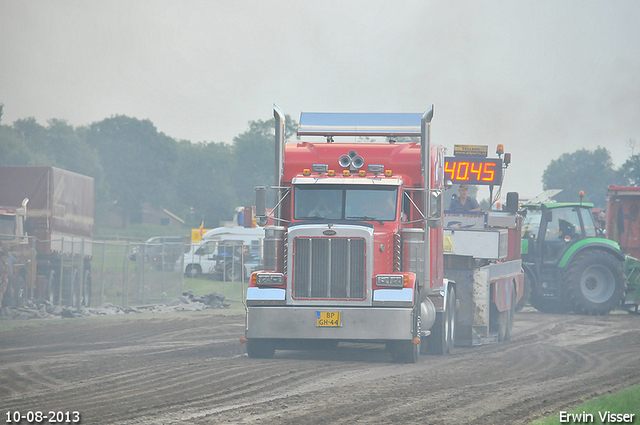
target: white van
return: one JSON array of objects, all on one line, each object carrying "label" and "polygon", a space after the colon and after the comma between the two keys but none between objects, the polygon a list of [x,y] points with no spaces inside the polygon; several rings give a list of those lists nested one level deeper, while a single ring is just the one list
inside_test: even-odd
[{"label": "white van", "polygon": [[[218,246],[222,242],[227,245],[243,245],[249,247],[245,257],[245,277],[249,276],[252,271],[257,267],[261,256],[261,248],[265,233],[263,228],[225,227],[219,227],[205,233],[201,242],[193,246],[183,257],[184,262],[183,271],[188,277],[197,277],[203,274],[222,274],[221,280],[239,280],[239,274],[240,260],[237,265],[232,257],[227,258],[221,257],[227,253],[226,249],[219,254]],[[178,259],[177,265],[179,269],[181,259]]]}]

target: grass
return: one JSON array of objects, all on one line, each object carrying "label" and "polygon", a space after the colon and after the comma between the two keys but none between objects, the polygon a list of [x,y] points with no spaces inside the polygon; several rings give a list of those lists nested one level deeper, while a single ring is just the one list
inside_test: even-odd
[{"label": "grass", "polygon": [[[580,414],[585,412],[589,414],[593,415],[593,421],[589,420],[582,420],[582,422],[572,421],[568,422],[564,421],[560,422],[560,412],[554,416],[532,422],[531,425],[552,425],[564,423],[589,423],[597,425],[612,423],[623,423],[620,420],[608,422],[606,417],[604,423],[601,419],[600,414],[605,414],[610,411],[613,414],[634,414],[633,419],[630,423],[640,424],[640,394],[640,384],[621,391],[615,394],[601,397],[583,404],[577,408],[568,412],[571,414]],[[623,419],[617,417],[613,419]]]}]

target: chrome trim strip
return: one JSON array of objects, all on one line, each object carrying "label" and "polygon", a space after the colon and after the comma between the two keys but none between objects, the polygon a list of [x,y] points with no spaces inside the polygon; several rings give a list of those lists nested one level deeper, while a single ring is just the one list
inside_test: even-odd
[{"label": "chrome trim strip", "polygon": [[384,177],[352,178],[343,178],[339,176],[334,177],[295,177],[291,180],[293,185],[308,184],[336,184],[363,185],[393,185],[398,186],[402,184],[402,180],[390,177],[388,178]]},{"label": "chrome trim strip", "polygon": [[404,288],[400,289],[377,289],[373,291],[373,302],[382,301],[397,301],[408,302],[412,303],[413,299],[413,288]]},{"label": "chrome trim strip", "polygon": [[281,288],[268,288],[250,287],[247,289],[247,293],[246,297],[247,301],[263,300],[276,301],[285,301],[286,290]]}]

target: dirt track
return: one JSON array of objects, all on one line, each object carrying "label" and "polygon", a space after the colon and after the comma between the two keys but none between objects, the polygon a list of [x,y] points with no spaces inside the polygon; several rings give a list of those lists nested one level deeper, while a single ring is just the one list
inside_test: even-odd
[{"label": "dirt track", "polygon": [[145,320],[71,319],[0,333],[0,420],[5,424],[7,411],[81,411],[83,424],[203,424],[216,423],[351,424],[356,423],[393,424],[520,424],[570,408],[588,399],[640,383],[640,317],[619,313],[603,317],[547,315],[530,310],[517,314],[512,342],[471,348],[457,348],[451,356],[423,356],[417,365],[392,364],[382,345],[342,344],[334,351],[277,351],[274,359],[262,360],[249,359],[239,341],[244,329],[244,317],[206,314],[150,315]]}]

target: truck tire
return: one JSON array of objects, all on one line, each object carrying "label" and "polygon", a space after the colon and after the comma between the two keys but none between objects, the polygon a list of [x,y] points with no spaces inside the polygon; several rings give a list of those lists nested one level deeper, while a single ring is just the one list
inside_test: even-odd
[{"label": "truck tire", "polygon": [[[500,342],[509,340],[511,336],[516,308],[516,304],[512,302],[509,309],[501,312],[497,309],[496,305],[492,303],[490,313],[490,332],[498,333],[498,340]],[[515,293],[515,284],[511,286],[512,293],[512,298]]]},{"label": "truck tire", "polygon": [[[517,304],[512,302],[511,306],[509,318],[505,332],[505,336],[504,340],[508,342],[511,338],[513,327],[514,322],[515,314],[517,310]],[[514,300],[517,295],[516,288],[516,284],[514,282],[512,285],[512,296]]]},{"label": "truck tire", "polygon": [[522,310],[530,301],[532,290],[533,280],[529,273],[525,271],[524,276],[523,293],[521,298],[518,302],[514,311],[518,312]]},{"label": "truck tire", "polygon": [[391,353],[393,361],[399,363],[414,363],[418,362],[420,353],[420,344],[414,344],[413,341],[391,341],[387,343],[387,348]]},{"label": "truck tire", "polygon": [[247,353],[250,358],[272,358],[275,353],[275,345],[273,341],[266,339],[255,339],[247,339],[246,344]]},{"label": "truck tire", "polygon": [[235,264],[230,264],[225,267],[224,280],[227,281],[240,281],[241,279],[241,267],[239,263]]},{"label": "truck tire", "polygon": [[185,273],[187,277],[192,278],[196,278],[201,276],[202,272],[200,265],[196,264],[189,264],[186,268],[186,269]]},{"label": "truck tire", "polygon": [[578,314],[599,315],[607,314],[619,305],[624,295],[625,287],[625,278],[622,261],[615,258],[611,253],[600,250],[592,250],[578,254],[569,266],[564,276],[571,309]]},{"label": "truck tire", "polygon": [[427,353],[437,355],[446,355],[452,351],[455,343],[456,304],[457,304],[455,287],[450,287],[446,305],[444,312],[436,314],[436,319],[431,329],[431,334],[427,338]]},{"label": "truck tire", "polygon": [[[387,343],[387,347],[391,352],[392,358],[394,362],[403,363],[416,363],[419,361],[421,344],[415,344],[412,339],[411,341],[391,341]],[[413,336],[419,336],[421,331],[420,326],[420,315],[421,309],[419,299],[419,291],[415,291],[413,315]]]}]

